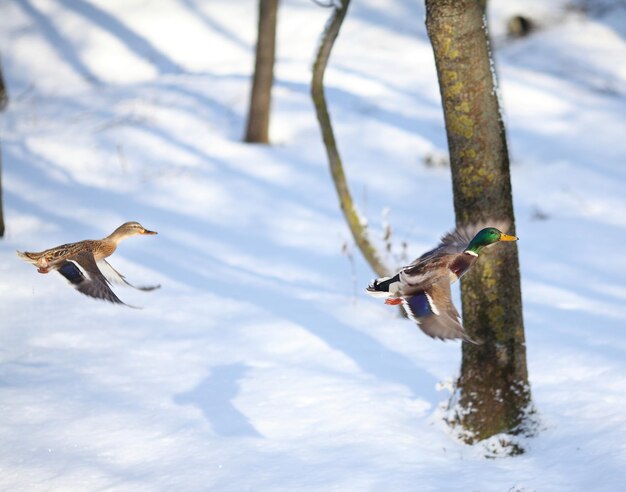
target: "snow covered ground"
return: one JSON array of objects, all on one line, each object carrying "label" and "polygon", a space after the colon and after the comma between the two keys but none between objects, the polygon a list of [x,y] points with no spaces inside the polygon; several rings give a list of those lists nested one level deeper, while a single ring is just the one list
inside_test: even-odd
[{"label": "snow covered ground", "polygon": [[[1,125],[6,235],[0,242],[0,490],[223,491],[615,491],[626,481],[626,256],[626,168],[626,8],[596,9],[591,16],[560,1],[491,0],[490,16],[510,141],[531,385],[543,428],[522,457],[487,459],[485,446],[469,447],[455,440],[440,418],[449,385],[459,371],[460,344],[431,340],[389,308],[362,293],[372,275],[352,245],[337,204],[308,90],[312,55],[329,12],[306,0],[286,0],[281,3],[271,148],[241,144],[253,62],[257,2],[250,0],[107,0],[20,0],[0,3],[0,52],[11,99]],[[352,191],[379,242],[386,219],[395,229],[389,263],[399,265],[405,240],[409,259],[419,254],[454,224],[449,170],[423,165],[426,155],[446,156],[446,142],[434,65],[424,26],[423,2],[404,0],[354,0],[327,72],[327,92]],[[42,276],[15,256],[15,249],[38,250],[74,240],[102,237],[126,220],[137,220],[160,235],[127,240],[110,261],[134,282],[164,285],[152,294],[115,289],[123,300],[143,307],[142,311],[90,300],[70,289],[59,275]],[[538,20],[540,28],[528,38],[511,42],[503,36],[507,16],[523,12]]]}]

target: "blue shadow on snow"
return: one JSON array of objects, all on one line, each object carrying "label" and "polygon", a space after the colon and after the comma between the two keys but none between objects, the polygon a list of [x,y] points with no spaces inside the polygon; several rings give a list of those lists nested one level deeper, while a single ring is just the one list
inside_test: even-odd
[{"label": "blue shadow on snow", "polygon": [[248,369],[243,363],[216,366],[211,369],[211,373],[188,392],[178,394],[173,397],[174,402],[180,405],[191,405],[199,408],[217,435],[227,437],[241,436],[262,437],[260,433],[251,425],[246,416],[235,407],[232,402],[239,392],[238,381],[244,377]]}]

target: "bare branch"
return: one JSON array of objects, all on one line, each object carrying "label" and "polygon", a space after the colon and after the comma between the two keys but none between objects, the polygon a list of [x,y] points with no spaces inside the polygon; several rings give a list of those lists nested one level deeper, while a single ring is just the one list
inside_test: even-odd
[{"label": "bare branch", "polygon": [[333,45],[337,37],[346,14],[350,0],[342,0],[340,6],[336,6],[332,13],[321,40],[313,66],[313,73],[311,87],[311,93],[321,130],[328,157],[330,169],[343,213],[349,226],[354,239],[361,252],[373,270],[380,276],[385,276],[389,274],[388,268],[383,264],[375,247],[370,241],[365,227],[356,209],[349,190],[331,123],[324,92],[323,81],[325,71]]}]

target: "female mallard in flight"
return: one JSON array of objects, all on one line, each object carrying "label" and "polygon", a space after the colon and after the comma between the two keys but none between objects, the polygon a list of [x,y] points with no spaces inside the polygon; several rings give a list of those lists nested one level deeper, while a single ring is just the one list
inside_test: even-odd
[{"label": "female mallard in flight", "polygon": [[367,292],[376,297],[386,297],[386,304],[402,304],[409,317],[415,321],[426,334],[434,338],[445,339],[455,339],[459,338],[475,343],[464,331],[459,314],[452,302],[450,285],[468,271],[477,260],[483,248],[501,241],[517,241],[517,237],[505,234],[495,227],[486,227],[476,233],[479,226],[470,226],[447,234],[441,239],[441,243],[434,249],[424,254],[409,265],[403,268],[395,276],[376,279],[367,288]]},{"label": "female mallard in flight", "polygon": [[104,259],[114,253],[120,241],[128,237],[140,234],[154,235],[158,233],[146,229],[137,222],[126,222],[105,238],[98,240],[87,240],[61,245],[38,253],[17,251],[18,256],[28,262],[38,267],[37,272],[44,274],[52,270],[56,270],[63,276],[80,292],[88,296],[113,302],[124,304],[109,287],[111,283],[124,284],[143,291],[149,291],[161,287],[155,286],[137,287],[131,284]]}]

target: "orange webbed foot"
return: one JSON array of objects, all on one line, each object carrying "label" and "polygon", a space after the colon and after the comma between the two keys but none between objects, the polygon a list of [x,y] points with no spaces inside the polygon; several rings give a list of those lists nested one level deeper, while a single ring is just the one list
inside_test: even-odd
[{"label": "orange webbed foot", "polygon": [[390,305],[398,305],[402,303],[402,298],[388,298],[385,300],[385,304]]}]

